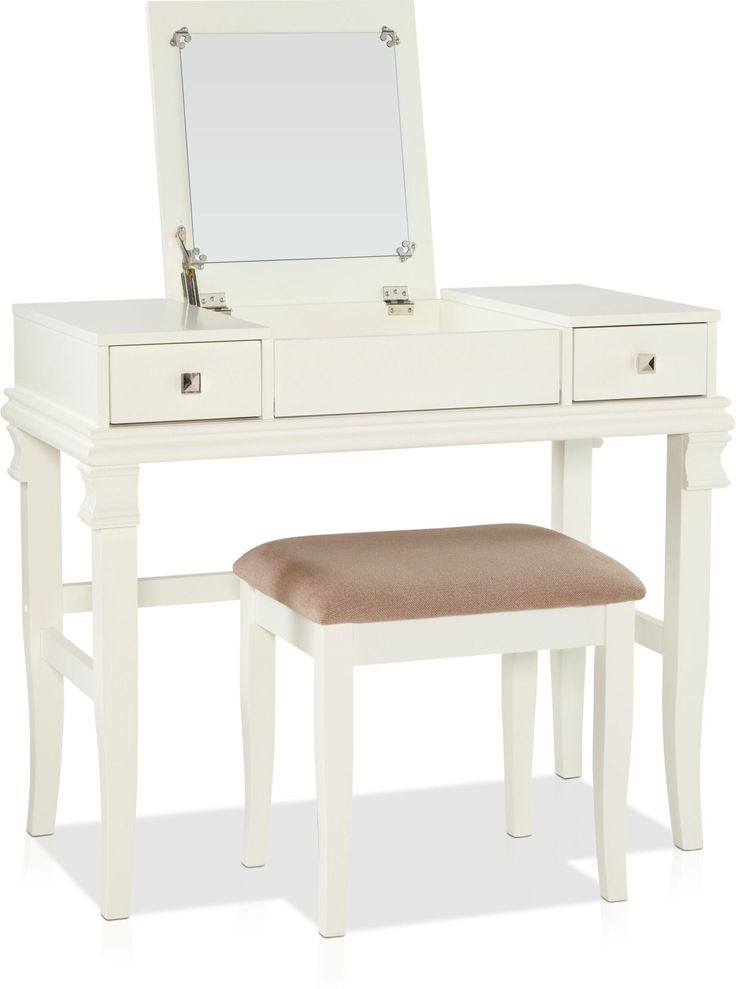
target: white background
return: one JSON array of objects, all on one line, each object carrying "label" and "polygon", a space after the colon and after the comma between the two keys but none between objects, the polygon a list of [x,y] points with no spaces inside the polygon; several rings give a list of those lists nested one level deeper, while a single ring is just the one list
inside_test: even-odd
[{"label": "white background", "polygon": [[[732,961],[734,850],[732,831],[736,680],[730,618],[733,610],[734,498],[732,490],[715,492],[712,636],[704,741],[705,852],[684,854],[671,849],[662,763],[658,657],[638,651],[632,774],[628,905],[609,906],[598,899],[594,870],[589,746],[583,782],[553,780],[548,665],[542,661],[538,704],[536,836],[522,843],[505,837],[502,824],[499,665],[495,657],[361,670],[356,677],[355,831],[349,935],[326,943],[315,929],[316,853],[309,660],[285,648],[280,652],[274,835],[267,869],[247,874],[238,864],[241,787],[235,605],[149,611],[141,614],[140,811],[134,916],[129,922],[105,923],[98,916],[99,859],[97,773],[92,707],[69,686],[58,834],[52,839],[26,839],[27,721],[21,635],[17,485],[0,477],[3,678],[0,695],[0,980],[8,985],[36,985],[69,977],[78,986],[156,985],[405,987],[617,983],[721,984]],[[722,309],[719,392],[735,393],[734,173],[732,4],[711,0],[439,2],[417,0],[418,26],[439,285],[582,282]],[[156,297],[163,292],[144,4],[139,1],[49,3],[15,3],[3,22],[2,256],[0,260],[0,380],[12,382],[10,302]],[[290,533],[500,521],[548,522],[549,449],[541,443],[527,446],[360,454],[147,467],[141,473],[140,567],[143,574],[225,569],[250,544]],[[662,612],[663,441],[608,441],[595,455],[594,543],[638,571],[649,587],[647,611]],[[75,516],[82,488],[73,464],[65,464],[65,579],[87,578],[89,535]],[[88,648],[86,619],[67,627]],[[725,466],[736,475],[732,449]]]}]

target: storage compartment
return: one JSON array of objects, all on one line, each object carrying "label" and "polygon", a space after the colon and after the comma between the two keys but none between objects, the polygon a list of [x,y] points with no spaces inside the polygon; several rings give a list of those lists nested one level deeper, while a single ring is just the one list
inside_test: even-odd
[{"label": "storage compartment", "polygon": [[524,405],[553,404],[559,402],[560,380],[560,342],[557,330],[391,335],[372,337],[321,338],[278,340],[275,345],[275,416],[280,417]]},{"label": "storage compartment", "polygon": [[702,323],[578,328],[574,330],[574,370],[573,397],[575,401],[704,395],[707,388],[707,323]]},{"label": "storage compartment", "polygon": [[114,424],[256,417],[261,416],[261,341],[223,342],[125,346],[110,347],[110,423]]}]

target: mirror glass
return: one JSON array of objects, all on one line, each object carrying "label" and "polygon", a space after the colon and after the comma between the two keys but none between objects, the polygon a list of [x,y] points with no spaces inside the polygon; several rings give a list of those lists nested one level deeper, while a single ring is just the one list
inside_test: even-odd
[{"label": "mirror glass", "polygon": [[194,242],[208,258],[208,263],[275,260],[394,256],[401,243],[409,238],[396,67],[396,50],[381,42],[378,33],[194,34],[181,53],[182,74]]}]

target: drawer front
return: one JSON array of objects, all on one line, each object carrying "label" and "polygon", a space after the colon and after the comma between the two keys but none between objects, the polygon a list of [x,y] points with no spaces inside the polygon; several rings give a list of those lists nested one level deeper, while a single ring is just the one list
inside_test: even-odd
[{"label": "drawer front", "polygon": [[275,351],[275,415],[280,417],[545,404],[559,403],[560,380],[560,342],[557,330],[406,335],[354,338],[329,338],[277,341]]},{"label": "drawer front", "polygon": [[574,332],[574,368],[573,397],[575,401],[584,401],[702,395],[707,391],[707,323],[577,328]]},{"label": "drawer front", "polygon": [[[225,342],[128,346],[114,346],[110,348],[110,423],[114,424],[256,417],[261,416],[261,341]],[[185,375],[196,376],[188,384],[183,380]]]}]

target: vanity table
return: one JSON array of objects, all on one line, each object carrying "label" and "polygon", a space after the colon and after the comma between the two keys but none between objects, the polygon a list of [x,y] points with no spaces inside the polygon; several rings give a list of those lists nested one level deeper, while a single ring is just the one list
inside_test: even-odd
[{"label": "vanity table", "polygon": [[[719,460],[733,422],[716,390],[716,311],[577,285],[450,289],[436,295],[412,5],[406,0],[153,3],[149,13],[167,299],[15,306],[15,381],[3,410],[17,451],[10,470],[22,490],[24,626],[31,715],[31,787],[27,830],[35,836],[53,832],[60,765],[65,678],[94,700],[101,768],[104,869],[102,914],[109,919],[128,916],[130,907],[137,758],[137,608],[236,599],[238,579],[228,572],[139,578],[136,561],[138,469],[148,463],[302,453],[550,440],[554,445],[551,490],[553,527],[581,540],[590,538],[592,449],[603,436],[663,435],[668,441],[664,618],[637,614],[637,641],[662,655],[666,770],[674,841],[682,849],[700,848],[699,748],[707,649],[711,489],[727,484]],[[556,770],[561,777],[580,776],[584,651],[567,649],[552,654]],[[92,529],[92,577],[90,583],[62,584],[58,458],[62,453],[78,461],[86,492],[79,516]],[[63,634],[64,613],[93,612],[93,656],[88,656]]]}]

